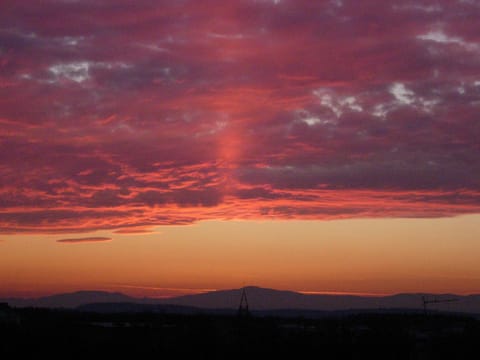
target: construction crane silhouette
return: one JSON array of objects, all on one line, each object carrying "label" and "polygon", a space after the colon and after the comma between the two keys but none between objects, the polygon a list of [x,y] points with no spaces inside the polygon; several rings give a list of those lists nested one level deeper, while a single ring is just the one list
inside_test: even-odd
[{"label": "construction crane silhouette", "polygon": [[422,300],[424,312],[425,316],[427,313],[427,305],[431,304],[444,303],[451,302],[455,302],[459,300],[460,299],[453,299],[455,298],[449,299],[436,299],[438,298],[431,299],[427,299],[427,297],[426,296],[422,296]]},{"label": "construction crane silhouette", "polygon": [[242,290],[242,292],[240,302],[238,310],[238,316],[241,317],[247,317],[250,315],[249,311],[249,307],[246,292],[244,287]]}]

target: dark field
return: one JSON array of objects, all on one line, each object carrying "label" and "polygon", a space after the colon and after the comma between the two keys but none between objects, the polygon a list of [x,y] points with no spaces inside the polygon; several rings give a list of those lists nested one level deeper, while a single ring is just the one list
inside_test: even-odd
[{"label": "dark field", "polygon": [[30,358],[42,356],[51,357],[78,358],[105,357],[112,358],[124,356],[140,359],[146,359],[155,356],[159,358],[226,359],[278,358],[355,359],[480,359],[480,321],[472,317],[444,315],[402,314],[365,314],[328,317],[321,319],[285,319],[269,317],[253,317],[241,318],[223,315],[180,315],[147,313],[127,314],[99,314],[68,311],[37,309],[11,309],[0,321],[0,359],[17,359],[23,356]]}]

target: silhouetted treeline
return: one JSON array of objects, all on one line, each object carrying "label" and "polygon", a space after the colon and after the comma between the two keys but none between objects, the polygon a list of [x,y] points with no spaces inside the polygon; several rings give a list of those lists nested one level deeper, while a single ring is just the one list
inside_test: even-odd
[{"label": "silhouetted treeline", "polygon": [[138,360],[153,356],[170,358],[215,359],[270,359],[274,358],[357,359],[479,359],[480,321],[472,317],[447,315],[397,314],[368,314],[350,315],[320,319],[239,317],[220,315],[184,315],[141,313],[126,313],[106,314],[26,308],[13,310],[0,321],[0,358],[5,359],[61,356],[69,359],[104,356],[109,358],[129,356]]}]

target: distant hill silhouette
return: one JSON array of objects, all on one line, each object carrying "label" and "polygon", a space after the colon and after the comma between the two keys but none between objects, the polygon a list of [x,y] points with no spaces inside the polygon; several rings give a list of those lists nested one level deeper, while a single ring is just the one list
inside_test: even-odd
[{"label": "distant hill silhouette", "polygon": [[[429,309],[464,312],[480,313],[480,295],[461,296],[452,294],[401,294],[375,297],[367,296],[318,294],[304,294],[291,291],[283,291],[252,286],[245,287],[251,310],[278,310],[291,309],[333,311],[356,309],[422,309],[422,296],[432,299],[457,299],[457,302],[433,304],[429,305]],[[206,308],[238,308],[242,289],[233,289],[210,292],[201,294],[183,296],[164,300],[171,304]]]},{"label": "distant hill silhouette", "polygon": [[[150,304],[126,302],[112,302],[114,303],[105,302],[103,303],[90,303],[78,306],[76,309],[86,312],[105,313],[142,313],[149,312],[147,313],[174,314],[186,314],[190,315],[195,314],[202,314],[204,309],[193,307],[177,305],[161,304]],[[232,314],[232,311],[227,312]]]},{"label": "distant hill silhouette", "polygon": [[10,306],[21,307],[61,308],[75,308],[81,305],[92,303],[105,303],[126,302],[130,302],[134,303],[142,300],[130,297],[121,293],[114,292],[92,291],[78,291],[78,292],[59,294],[44,297],[28,299],[11,298],[0,300],[3,302],[7,302]]},{"label": "distant hill silhouette", "polygon": [[[480,313],[480,295],[473,295],[463,296],[451,294],[402,294],[374,297],[347,295],[313,294],[303,294],[291,291],[283,291],[252,286],[245,287],[251,311],[265,311],[288,310],[319,311],[377,310],[400,309],[422,310],[422,296],[432,299],[455,299],[459,301],[446,303],[430,304],[428,309],[453,312]],[[186,311],[193,311],[197,308],[206,309],[238,309],[242,289],[231,289],[165,299],[139,298],[133,298],[120,293],[114,293],[98,291],[82,291],[33,299],[0,299],[0,302],[8,302],[11,306],[22,307],[73,308],[94,303],[97,307],[104,302],[103,309],[114,304],[125,307],[141,304],[180,306]],[[155,308],[144,307],[145,312],[155,310]],[[176,308],[171,307],[169,311]],[[123,303],[128,305],[118,305]]]}]

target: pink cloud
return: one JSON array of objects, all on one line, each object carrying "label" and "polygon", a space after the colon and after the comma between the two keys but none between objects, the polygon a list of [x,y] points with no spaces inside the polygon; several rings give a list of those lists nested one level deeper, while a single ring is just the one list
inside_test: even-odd
[{"label": "pink cloud", "polygon": [[474,3],[443,1],[388,2],[377,0],[355,1],[240,1],[228,5],[220,1],[195,2],[147,1],[62,2],[44,1],[5,2],[0,19],[0,232],[59,232],[138,228],[169,224],[186,224],[204,219],[229,218],[316,218],[416,216],[448,216],[480,212],[480,176],[478,111],[480,102],[480,40],[476,25],[480,10]]}]

